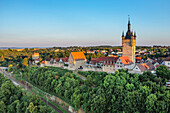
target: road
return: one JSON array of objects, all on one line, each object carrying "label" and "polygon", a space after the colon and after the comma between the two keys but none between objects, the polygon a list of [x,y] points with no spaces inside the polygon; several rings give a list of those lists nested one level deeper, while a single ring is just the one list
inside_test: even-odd
[{"label": "road", "polygon": [[[4,71],[0,70],[0,73],[4,74],[4,76],[9,78],[13,83],[15,86],[18,85],[21,87],[22,87],[26,90],[32,93],[33,93],[27,86],[23,84],[19,81],[18,81],[14,78],[10,76],[12,74],[5,72],[7,71]],[[49,101],[47,105],[54,109],[57,113],[64,113],[56,107],[50,103],[49,104]],[[41,100],[45,102],[46,103],[48,102],[44,99],[42,97]],[[34,94],[35,94],[35,93],[34,92]]]}]

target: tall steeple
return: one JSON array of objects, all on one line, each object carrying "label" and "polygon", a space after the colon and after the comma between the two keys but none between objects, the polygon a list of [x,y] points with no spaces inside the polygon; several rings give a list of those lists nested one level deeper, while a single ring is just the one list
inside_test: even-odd
[{"label": "tall steeple", "polygon": [[[130,16],[128,20],[128,30],[130,31],[130,26],[132,25],[130,24]],[[129,15],[128,15],[129,16]]]},{"label": "tall steeple", "polygon": [[133,32],[133,28],[132,30],[131,27],[130,18],[128,14],[128,29],[125,36],[124,36],[122,32],[122,40],[123,52],[123,56],[128,56],[134,63],[135,65],[135,58],[136,44],[136,32]]}]

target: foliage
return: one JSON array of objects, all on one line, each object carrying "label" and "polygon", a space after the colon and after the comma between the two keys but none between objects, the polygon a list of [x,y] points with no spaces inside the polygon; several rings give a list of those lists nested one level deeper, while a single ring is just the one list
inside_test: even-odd
[{"label": "foliage", "polygon": [[154,76],[150,71],[148,71],[140,75],[138,74],[131,74],[124,70],[120,70],[113,74],[109,74],[104,72],[92,72],[94,71],[85,72],[79,71],[78,73],[86,77],[86,81],[83,81],[73,73],[71,71],[59,68],[53,67],[33,67],[23,74],[25,78],[36,85],[43,90],[60,97],[73,105],[77,111],[81,107],[87,112],[99,113],[114,112],[169,112],[170,102],[170,94],[162,82],[162,78]]},{"label": "foliage", "polygon": [[28,109],[30,113],[45,113],[43,112],[44,108],[47,112],[52,112],[52,108],[49,108],[41,101],[39,96],[33,95],[30,96],[26,94],[26,92],[19,87],[14,86],[12,82],[3,75],[0,72],[0,112],[3,113],[28,113]]},{"label": "foliage", "polygon": [[165,79],[170,79],[170,71],[166,66],[162,65],[163,66],[159,66],[156,70],[156,72],[157,76],[161,77]]}]

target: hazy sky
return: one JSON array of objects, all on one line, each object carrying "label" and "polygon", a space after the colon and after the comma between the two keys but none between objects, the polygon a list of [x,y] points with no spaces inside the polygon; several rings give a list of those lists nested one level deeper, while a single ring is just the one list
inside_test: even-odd
[{"label": "hazy sky", "polygon": [[43,47],[48,46],[71,46],[76,45],[80,46],[99,45],[106,45],[121,46],[121,35],[122,31],[127,31],[128,14],[129,16],[130,14],[132,30],[137,32],[137,45],[170,45],[170,0],[0,0],[0,47],[7,46],[23,47],[34,46],[39,46]]}]

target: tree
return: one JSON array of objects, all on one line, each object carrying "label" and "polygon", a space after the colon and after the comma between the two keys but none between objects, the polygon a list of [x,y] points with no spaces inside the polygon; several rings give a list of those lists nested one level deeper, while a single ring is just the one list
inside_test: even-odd
[{"label": "tree", "polygon": [[150,94],[146,99],[146,103],[145,101],[146,107],[146,111],[152,113],[154,113],[156,108],[155,105],[155,104],[157,100],[157,98],[155,94]]},{"label": "tree", "polygon": [[37,113],[37,106],[33,106],[35,105],[31,102],[30,102],[29,106],[26,108],[29,109],[30,113]]},{"label": "tree", "polygon": [[89,86],[92,86],[93,84],[93,80],[91,76],[89,75],[88,75],[85,81],[85,84]]},{"label": "tree", "polygon": [[23,60],[23,64],[24,66],[28,66],[28,58],[24,58]]},{"label": "tree", "polygon": [[167,67],[162,65],[163,66],[159,66],[156,70],[156,73],[158,77],[161,77],[165,79],[166,77],[166,79],[170,79],[170,69],[169,71]]},{"label": "tree", "polygon": [[2,113],[6,113],[6,106],[4,102],[2,101],[0,101],[0,112]]}]

